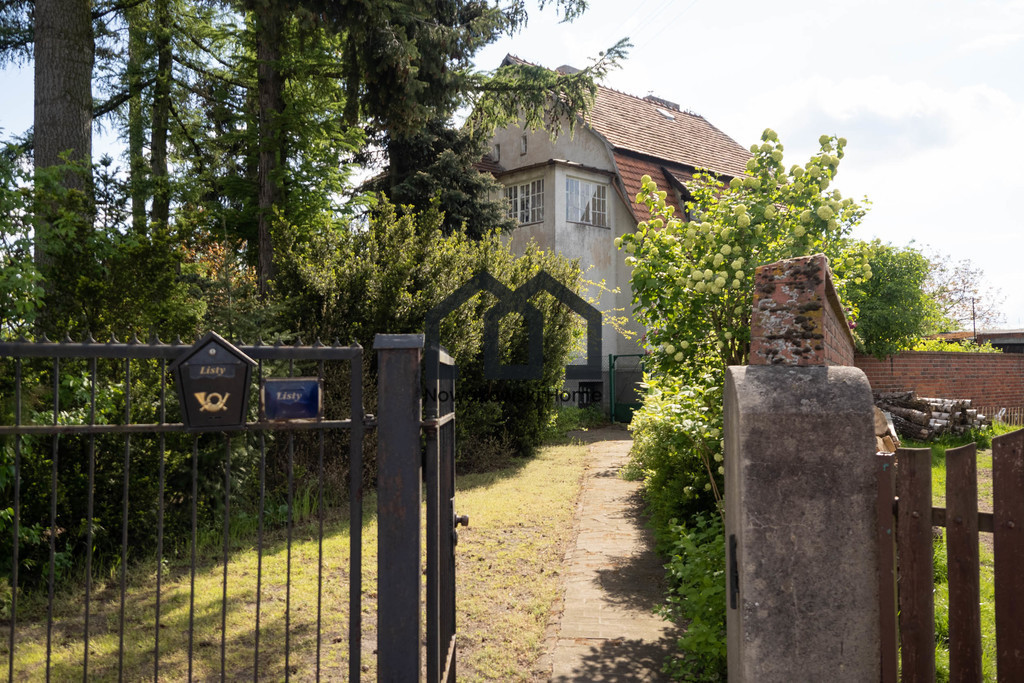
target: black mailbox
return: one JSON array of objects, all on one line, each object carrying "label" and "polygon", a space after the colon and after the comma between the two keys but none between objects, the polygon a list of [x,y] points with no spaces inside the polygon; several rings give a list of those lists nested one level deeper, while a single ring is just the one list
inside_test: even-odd
[{"label": "black mailbox", "polygon": [[194,430],[214,430],[244,425],[247,412],[248,398],[252,369],[256,363],[236,347],[214,332],[210,332],[174,362],[170,368],[175,377],[185,425]]}]

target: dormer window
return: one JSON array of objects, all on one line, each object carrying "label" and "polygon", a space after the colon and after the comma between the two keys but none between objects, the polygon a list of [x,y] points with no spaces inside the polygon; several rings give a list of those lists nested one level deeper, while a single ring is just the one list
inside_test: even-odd
[{"label": "dormer window", "polygon": [[505,195],[508,202],[508,215],[515,218],[521,224],[541,222],[544,220],[544,180],[542,178],[525,183],[507,186],[505,190]]}]

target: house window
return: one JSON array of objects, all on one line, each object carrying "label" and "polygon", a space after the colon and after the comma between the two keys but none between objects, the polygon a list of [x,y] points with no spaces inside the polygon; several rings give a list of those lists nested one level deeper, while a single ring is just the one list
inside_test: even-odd
[{"label": "house window", "polygon": [[492,155],[495,162],[500,162],[500,144],[495,144],[493,147]]},{"label": "house window", "polygon": [[520,224],[539,222],[544,221],[544,179],[538,179],[526,183],[509,186],[505,188],[505,195],[508,202],[508,215],[517,219]]},{"label": "house window", "polygon": [[522,135],[521,139],[520,152],[521,155],[525,155],[527,152],[527,142],[528,140],[527,135]]},{"label": "house window", "polygon": [[567,202],[567,221],[603,227],[608,227],[607,186],[603,184],[593,183],[573,178],[567,178],[566,192]]}]

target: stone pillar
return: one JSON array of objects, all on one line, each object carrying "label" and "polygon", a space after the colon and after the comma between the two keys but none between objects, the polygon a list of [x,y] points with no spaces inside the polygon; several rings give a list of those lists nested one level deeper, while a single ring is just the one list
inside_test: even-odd
[{"label": "stone pillar", "polygon": [[758,294],[752,326],[752,366],[727,368],[725,395],[725,427],[728,668],[730,681],[767,682],[818,681],[872,681],[880,679],[881,663],[878,590],[879,548],[876,533],[876,492],[872,393],[860,369],[832,364],[844,357],[847,342],[852,363],[852,344],[823,256],[771,264],[757,271]]}]

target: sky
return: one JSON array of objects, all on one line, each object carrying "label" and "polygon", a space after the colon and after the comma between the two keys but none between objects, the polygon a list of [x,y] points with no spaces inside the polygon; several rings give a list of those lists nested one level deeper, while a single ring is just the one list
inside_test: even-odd
[{"label": "sky", "polygon": [[[820,134],[836,134],[849,140],[834,186],[846,196],[871,201],[870,211],[853,236],[934,251],[970,261],[985,272],[985,282],[1002,293],[1003,327],[1024,328],[1024,212],[1018,204],[1024,202],[1024,0],[981,2],[928,0],[815,2],[803,0],[717,2],[698,0],[591,0],[585,14],[570,24],[559,24],[553,1],[541,11],[531,2],[527,28],[482,50],[475,63],[479,69],[494,70],[507,52],[551,68],[566,64],[582,68],[623,36],[634,43],[621,67],[607,76],[604,85],[638,96],[654,94],[700,115],[746,147],[758,140],[765,127],[775,129],[786,148],[786,164],[803,163],[815,151]],[[0,137],[26,129],[32,121],[31,70],[9,67],[0,74]],[[97,140],[95,153],[117,149],[111,140]]]},{"label": "sky", "polygon": [[553,6],[532,13],[523,33],[488,47],[475,62],[480,69],[495,69],[507,52],[552,69],[565,64],[580,67],[625,36],[635,45],[621,68],[607,76],[604,85],[641,97],[653,93],[701,116],[746,147],[758,140],[765,127],[774,129],[785,146],[786,164],[803,163],[815,152],[822,133],[847,137],[848,145],[833,186],[849,197],[870,199],[870,211],[853,236],[933,250],[970,261],[985,272],[984,281],[1003,294],[1003,327],[1024,328],[1024,210],[1024,109],[1024,2],[860,1],[855,2],[660,0],[592,0],[585,14],[570,24],[559,24]]}]

